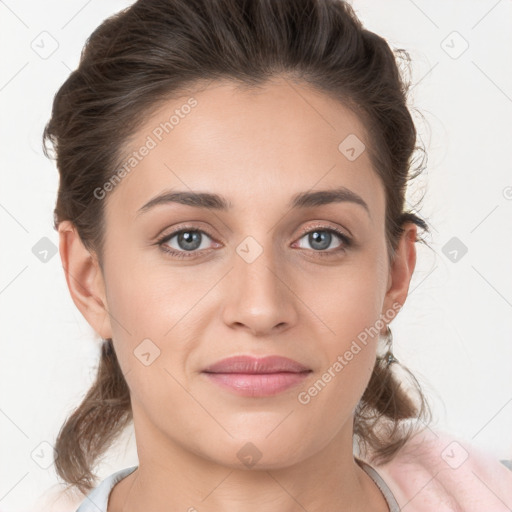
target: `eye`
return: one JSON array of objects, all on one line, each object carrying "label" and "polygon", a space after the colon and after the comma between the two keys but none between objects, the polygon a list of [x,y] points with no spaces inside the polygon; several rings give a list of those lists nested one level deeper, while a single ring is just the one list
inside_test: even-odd
[{"label": "eye", "polygon": [[[351,245],[351,239],[341,231],[331,227],[322,226],[316,227],[305,232],[299,240],[305,240],[307,244],[309,244],[313,251],[318,252],[322,255],[329,255],[343,251]],[[340,242],[335,246],[334,250],[328,250],[332,243],[336,241],[337,238]],[[302,249],[307,248],[300,245],[298,246]]]},{"label": "eye", "polygon": [[[162,236],[156,243],[163,251],[177,258],[185,258],[197,256],[199,252],[207,250],[211,248],[211,241],[209,245],[208,240],[213,241],[213,237],[206,232],[197,228],[185,227],[168,234]],[[333,256],[344,251],[351,246],[351,239],[341,231],[332,227],[320,226],[304,231],[299,240],[299,248],[306,249],[300,242],[304,240],[318,256]],[[338,245],[332,250],[327,249],[338,239]]]},{"label": "eye", "polygon": [[195,228],[184,228],[164,236],[157,241],[162,250],[170,254],[179,258],[183,258],[195,256],[198,251],[208,249],[207,239],[213,239],[205,232]]}]

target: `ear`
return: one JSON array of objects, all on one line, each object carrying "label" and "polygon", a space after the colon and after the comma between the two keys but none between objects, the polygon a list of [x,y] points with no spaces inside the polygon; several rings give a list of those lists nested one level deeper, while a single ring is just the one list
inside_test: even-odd
[{"label": "ear", "polygon": [[387,290],[384,301],[382,315],[386,318],[386,312],[392,310],[398,313],[397,302],[402,307],[406,300],[408,294],[409,286],[416,263],[416,248],[417,226],[413,223],[406,223],[396,251],[395,256],[389,271]]},{"label": "ear", "polygon": [[112,337],[112,332],[106,299],[105,286],[101,268],[95,254],[90,252],[84,245],[74,225],[70,220],[60,222],[58,227],[59,237],[59,250],[67,284],[73,301],[84,317],[98,335],[105,339]]}]

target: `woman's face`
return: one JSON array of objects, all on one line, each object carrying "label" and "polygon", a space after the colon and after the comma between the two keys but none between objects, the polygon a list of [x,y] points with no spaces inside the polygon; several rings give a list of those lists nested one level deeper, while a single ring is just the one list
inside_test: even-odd
[{"label": "woman's face", "polygon": [[[392,319],[404,298],[404,286],[394,291],[392,269],[388,267],[384,226],[385,204],[384,188],[370,165],[363,126],[351,111],[323,94],[282,79],[255,90],[238,90],[228,82],[218,82],[196,93],[169,102],[141,126],[126,153],[125,170],[116,186],[106,185],[106,210],[106,236],[103,265],[103,302],[108,314],[93,327],[104,337],[112,337],[119,361],[130,390],[136,431],[148,456],[158,458],[183,449],[224,465],[247,466],[247,454],[262,467],[287,466],[317,453],[337,438],[351,441],[353,412],[371,376],[382,318]],[[203,370],[220,360],[234,355],[283,356],[299,362],[310,372],[278,377],[209,376]],[[154,200],[163,194],[182,192],[183,201]],[[190,194],[210,194],[201,200],[185,197]],[[234,387],[219,384],[224,380],[231,381]],[[336,192],[322,197],[318,191]],[[275,388],[276,381],[289,387]]]}]

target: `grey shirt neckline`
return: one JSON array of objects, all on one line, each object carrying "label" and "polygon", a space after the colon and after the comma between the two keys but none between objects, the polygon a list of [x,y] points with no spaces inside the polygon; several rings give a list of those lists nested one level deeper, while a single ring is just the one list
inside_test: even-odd
[{"label": "grey shirt neckline", "polygon": [[374,468],[364,461],[355,457],[356,462],[360,465],[365,472],[370,476],[380,490],[384,497],[387,503],[390,512],[400,512],[400,508],[392,492],[381,476],[379,474]]}]

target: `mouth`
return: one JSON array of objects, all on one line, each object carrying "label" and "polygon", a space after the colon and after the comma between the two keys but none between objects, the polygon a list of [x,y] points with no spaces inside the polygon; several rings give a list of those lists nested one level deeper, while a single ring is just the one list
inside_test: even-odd
[{"label": "mouth", "polygon": [[251,356],[234,356],[220,361],[208,367],[202,372],[212,382],[223,388],[242,396],[255,397],[273,396],[302,383],[313,370],[294,360],[279,356],[269,356],[262,358],[258,358]]}]

